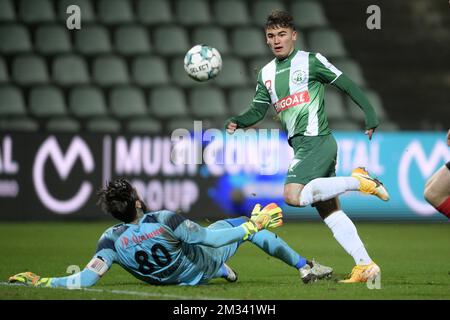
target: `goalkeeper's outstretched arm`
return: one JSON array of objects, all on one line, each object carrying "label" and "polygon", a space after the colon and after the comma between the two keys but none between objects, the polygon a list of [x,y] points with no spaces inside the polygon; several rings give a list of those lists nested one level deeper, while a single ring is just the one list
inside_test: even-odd
[{"label": "goalkeeper's outstretched arm", "polygon": [[104,247],[106,242],[111,241],[106,237],[102,237],[98,244],[97,252],[91,260],[80,273],[78,272],[69,276],[61,277],[42,277],[31,272],[23,272],[15,275],[9,278],[9,283],[18,283],[38,287],[57,287],[73,289],[89,287],[95,285],[99,280],[110,268],[116,258],[116,253],[113,249]]},{"label": "goalkeeper's outstretched arm", "polygon": [[109,269],[105,262],[98,256],[91,260],[88,264],[82,271],[66,277],[41,277],[31,272],[25,272],[17,274],[9,278],[9,283],[18,283],[38,287],[59,287],[73,289],[88,287],[95,285],[104,273]]},{"label": "goalkeeper's outstretched arm", "polygon": [[272,203],[261,210],[261,207],[258,203],[253,210],[251,217],[248,221],[239,226],[228,229],[213,229],[205,228],[188,219],[184,219],[181,215],[178,215],[179,222],[174,231],[175,235],[182,241],[193,244],[200,244],[212,247],[219,247],[239,241],[248,239],[249,236],[263,229],[278,227],[282,225],[282,210],[276,204]]}]

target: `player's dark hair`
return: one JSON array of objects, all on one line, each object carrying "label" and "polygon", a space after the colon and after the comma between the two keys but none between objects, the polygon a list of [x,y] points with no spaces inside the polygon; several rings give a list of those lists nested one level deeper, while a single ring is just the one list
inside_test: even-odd
[{"label": "player's dark hair", "polygon": [[293,17],[291,14],[285,11],[277,10],[275,10],[271,12],[271,13],[267,18],[265,26],[265,29],[272,28],[290,28],[294,30],[295,30],[295,27]]},{"label": "player's dark hair", "polygon": [[[137,200],[140,200],[138,195],[135,189],[130,182],[123,178],[121,178],[111,181],[103,188],[98,191],[97,194],[99,198],[97,204],[99,204],[104,212],[110,214],[115,218],[126,223],[132,222],[136,217],[137,213],[135,205]],[[145,203],[143,209],[146,210]]]}]

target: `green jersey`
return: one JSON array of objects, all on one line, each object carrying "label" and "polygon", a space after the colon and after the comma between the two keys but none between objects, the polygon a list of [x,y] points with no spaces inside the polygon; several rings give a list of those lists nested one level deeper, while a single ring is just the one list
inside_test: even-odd
[{"label": "green jersey", "polygon": [[[282,124],[287,133],[289,138],[297,135],[312,136],[318,136],[330,134],[324,102],[324,84],[334,84],[350,95],[353,100],[361,107],[366,115],[366,128],[373,128],[379,125],[372,107],[363,94],[349,78],[341,76],[342,72],[335,67],[323,56],[319,53],[312,53],[298,50],[294,50],[288,57],[282,60],[274,59],[264,66],[259,72],[255,96],[248,111],[238,116],[227,120],[237,123],[238,127],[243,128],[254,124],[262,119],[267,111],[268,107],[272,105],[279,116]],[[337,81],[338,77],[345,80]],[[341,83],[339,85],[333,82]]]}]

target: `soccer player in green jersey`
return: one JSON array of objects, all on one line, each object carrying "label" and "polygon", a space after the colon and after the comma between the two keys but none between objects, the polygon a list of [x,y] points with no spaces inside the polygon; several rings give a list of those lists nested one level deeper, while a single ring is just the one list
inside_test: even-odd
[{"label": "soccer player in green jersey", "polygon": [[340,207],[338,196],[347,191],[359,191],[376,196],[387,202],[389,194],[380,181],[371,177],[364,168],[354,169],[350,177],[335,177],[335,169],[337,153],[337,145],[328,125],[324,103],[324,84],[331,84],[347,94],[361,108],[365,115],[365,132],[370,140],[379,123],[373,108],[361,90],[345,75],[320,54],[302,51],[295,48],[295,43],[297,36],[292,17],[289,13],[282,11],[274,11],[267,19],[265,27],[266,40],[275,57],[259,71],[255,96],[248,110],[241,114],[226,120],[225,127],[228,133],[233,133],[236,129],[250,127],[263,119],[269,107],[273,106],[280,117],[282,125],[287,132],[290,146],[294,149],[295,154],[288,171],[284,189],[284,197],[287,204],[300,207],[313,205],[340,244],[354,259],[356,264],[349,278],[342,282],[364,282],[375,277],[380,273],[380,269],[369,256],[353,223]]}]

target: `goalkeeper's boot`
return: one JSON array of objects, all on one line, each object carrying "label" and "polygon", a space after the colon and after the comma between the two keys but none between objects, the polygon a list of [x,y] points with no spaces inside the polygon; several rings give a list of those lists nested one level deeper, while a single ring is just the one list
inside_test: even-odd
[{"label": "goalkeeper's boot", "polygon": [[41,286],[49,287],[50,285],[50,278],[43,278],[31,272],[23,272],[12,276],[8,279],[9,283],[15,283],[34,286],[36,287]]},{"label": "goalkeeper's boot", "polygon": [[334,270],[330,267],[324,266],[318,263],[313,260],[314,261],[307,261],[307,263],[303,267],[299,269],[301,280],[306,284],[311,282],[315,282],[316,280],[325,279],[330,279],[333,271]]},{"label": "goalkeeper's boot", "polygon": [[227,275],[223,278],[225,279],[229,282],[236,282],[238,278],[238,277],[237,273],[226,264],[224,262],[223,267],[225,268],[226,272]]},{"label": "goalkeeper's boot", "polygon": [[376,264],[373,262],[367,265],[357,265],[353,268],[349,278],[348,279],[339,281],[341,283],[352,283],[367,282],[368,280],[372,280],[379,276],[381,272],[380,267]]},{"label": "goalkeeper's boot", "polygon": [[387,190],[384,186],[378,179],[371,177],[364,167],[359,167],[354,169],[351,176],[359,180],[360,183],[359,190],[364,193],[374,195],[384,201],[388,201],[390,197]]}]

